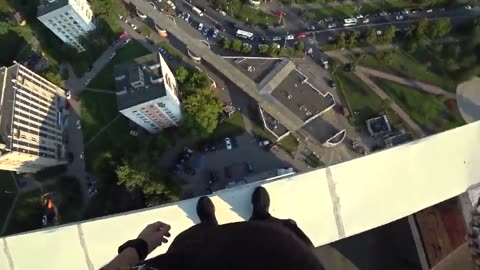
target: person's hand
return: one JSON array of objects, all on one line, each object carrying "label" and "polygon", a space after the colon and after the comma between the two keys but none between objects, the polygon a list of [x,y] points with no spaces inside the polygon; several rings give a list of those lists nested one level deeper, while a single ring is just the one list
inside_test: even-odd
[{"label": "person's hand", "polygon": [[144,240],[148,246],[148,254],[163,243],[167,243],[169,239],[167,239],[170,235],[169,231],[171,227],[169,225],[159,221],[154,223],[147,225],[141,232],[137,238]]}]

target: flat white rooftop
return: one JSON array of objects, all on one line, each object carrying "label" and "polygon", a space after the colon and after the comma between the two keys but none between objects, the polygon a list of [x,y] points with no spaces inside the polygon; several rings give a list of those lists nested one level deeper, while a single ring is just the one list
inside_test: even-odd
[{"label": "flat white rooftop", "polygon": [[[468,187],[480,182],[480,121],[465,126],[367,156],[329,167],[270,181],[256,183],[218,192],[211,196],[217,210],[217,217],[220,223],[239,221],[249,218],[251,210],[250,195],[255,186],[261,184],[266,187],[270,194],[272,203],[271,212],[275,217],[295,219],[317,247],[388,223],[465,192]],[[51,270],[76,269],[98,269],[116,255],[117,247],[125,241],[135,237],[145,225],[160,219],[172,226],[172,237],[198,222],[195,210],[196,198],[171,204],[79,223],[50,228],[2,238],[0,242],[0,269],[14,270],[47,269]],[[169,245],[164,245],[151,255],[165,252]]]}]

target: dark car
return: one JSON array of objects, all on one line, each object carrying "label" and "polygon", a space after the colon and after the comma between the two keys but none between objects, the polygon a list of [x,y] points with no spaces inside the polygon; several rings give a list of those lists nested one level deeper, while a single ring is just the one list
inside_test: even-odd
[{"label": "dark car", "polygon": [[334,80],[330,80],[329,83],[330,87],[334,89],[336,89],[336,85]]},{"label": "dark car", "polygon": [[248,173],[250,173],[254,172],[254,168],[252,163],[250,162],[245,162],[245,166]]},{"label": "dark car", "polygon": [[218,24],[216,24],[215,27],[220,31],[225,32],[226,30],[222,25]]},{"label": "dark car", "polygon": [[232,171],[231,166],[226,166],[224,169],[225,176],[228,178],[232,178]]},{"label": "dark car", "polygon": [[192,168],[185,168],[185,172],[187,175],[194,176],[196,173],[196,171]]},{"label": "dark car", "polygon": [[218,173],[215,171],[210,171],[209,175],[210,177],[209,183],[210,185],[218,181]]}]

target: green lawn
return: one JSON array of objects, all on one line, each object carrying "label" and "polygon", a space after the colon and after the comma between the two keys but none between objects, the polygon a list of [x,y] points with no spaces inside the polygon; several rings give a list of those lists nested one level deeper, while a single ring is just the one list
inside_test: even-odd
[{"label": "green lawn", "polygon": [[376,82],[382,89],[406,111],[407,111],[414,121],[415,121],[430,133],[435,133],[454,128],[463,125],[464,121],[456,107],[451,112],[446,104],[447,99],[445,97],[435,96],[421,92],[416,89],[399,84],[390,81],[378,79]]},{"label": "green lawn", "polygon": [[418,59],[402,50],[397,50],[397,52],[392,55],[390,61],[386,61],[381,58],[383,52],[379,52],[378,55],[368,54],[361,60],[359,64],[365,66],[385,71],[390,73],[397,74],[404,77],[413,79],[436,85],[437,85],[449,91],[454,91],[457,85],[450,79],[439,75],[435,73],[429,68],[426,66],[424,61],[418,61]]},{"label": "green lawn", "polygon": [[5,219],[8,214],[9,210],[17,192],[16,186],[14,182],[14,178],[12,177],[11,172],[7,171],[0,170],[0,228],[2,228]]},{"label": "green lawn", "polygon": [[220,124],[217,127],[214,131],[214,133],[210,136],[213,138],[219,138],[231,136],[236,136],[241,134],[245,131],[242,113],[237,111],[237,112],[233,113],[230,117]]},{"label": "green lawn", "polygon": [[350,120],[354,126],[361,128],[365,127],[365,121],[370,118],[378,116],[386,113],[393,127],[399,130],[408,128],[399,117],[395,114],[386,101],[384,101],[379,97],[366,85],[352,73],[338,71],[335,74],[334,78],[336,82],[338,91],[345,104],[346,104],[352,114]]},{"label": "green lawn", "polygon": [[112,94],[90,92],[84,91],[81,95],[81,109],[82,127],[84,138],[85,143],[89,141],[98,131],[113,119],[119,114],[117,107],[116,100],[116,95]]},{"label": "green lawn", "polygon": [[232,15],[237,19],[243,22],[258,25],[272,25],[278,22],[279,18],[273,14],[267,13],[259,9],[255,9],[249,6],[245,1],[241,1],[243,2],[238,1],[239,4],[234,4],[233,8],[227,4],[224,5],[220,4],[214,7],[220,9],[226,12],[228,16]]},{"label": "green lawn", "polygon": [[311,153],[305,159],[305,163],[311,167],[312,168],[323,167],[325,164],[322,162],[320,160],[315,154]]},{"label": "green lawn", "polygon": [[91,81],[88,86],[90,88],[102,89],[111,91],[115,91],[113,71],[115,65],[127,62],[131,60],[150,53],[150,52],[139,43],[132,39],[130,42],[117,52],[117,53],[110,61]]}]

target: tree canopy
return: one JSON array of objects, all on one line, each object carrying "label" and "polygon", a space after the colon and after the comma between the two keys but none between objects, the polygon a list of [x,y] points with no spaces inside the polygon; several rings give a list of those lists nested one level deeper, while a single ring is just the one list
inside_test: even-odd
[{"label": "tree canopy", "polygon": [[218,116],[222,109],[222,105],[216,98],[211,90],[204,88],[203,89],[199,89],[187,97],[183,104],[183,108],[185,113],[184,118],[184,126],[189,133],[194,136],[199,138],[203,138],[213,133],[218,123]]}]

